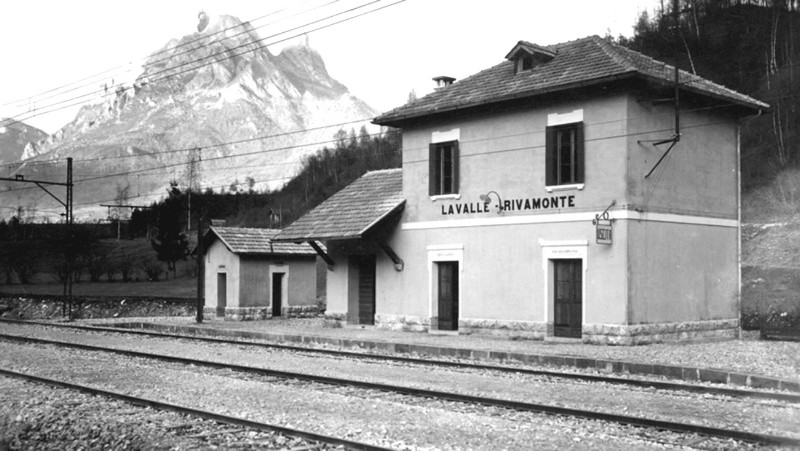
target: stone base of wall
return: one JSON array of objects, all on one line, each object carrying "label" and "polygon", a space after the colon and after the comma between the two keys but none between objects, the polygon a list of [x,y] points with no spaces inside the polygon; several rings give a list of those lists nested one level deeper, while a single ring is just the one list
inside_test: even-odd
[{"label": "stone base of wall", "polygon": [[271,307],[225,307],[225,320],[236,321],[263,320],[272,316]]},{"label": "stone base of wall", "polygon": [[459,333],[466,335],[470,334],[496,336],[507,338],[539,340],[543,340],[548,334],[552,335],[552,324],[548,324],[544,322],[500,320],[472,319],[461,319],[459,322]]},{"label": "stone base of wall", "polygon": [[282,307],[282,315],[288,317],[311,317],[319,315],[319,308],[315,305],[301,305],[299,306],[290,306]]},{"label": "stone base of wall", "polygon": [[669,341],[695,341],[735,339],[739,335],[739,319],[726,319],[724,320],[715,320],[671,323],[629,325],[584,325],[582,334],[584,343],[608,345],[635,345],[657,343]]},{"label": "stone base of wall", "polygon": [[326,311],[324,318],[323,327],[339,328],[343,327],[346,323],[346,313],[342,312],[336,312]]},{"label": "stone base of wall", "polygon": [[399,331],[425,332],[429,330],[431,326],[431,318],[422,318],[412,315],[375,314],[375,327],[379,329]]}]

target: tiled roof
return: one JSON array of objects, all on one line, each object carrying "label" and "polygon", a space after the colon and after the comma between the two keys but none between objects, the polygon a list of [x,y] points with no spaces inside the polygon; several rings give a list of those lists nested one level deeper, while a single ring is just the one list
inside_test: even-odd
[{"label": "tiled roof", "polygon": [[205,242],[208,243],[215,236],[232,252],[236,254],[270,254],[293,255],[316,255],[316,252],[307,244],[298,244],[286,242],[274,242],[273,239],[281,230],[277,229],[246,228],[230,227],[211,227],[206,234]]},{"label": "tiled roof", "polygon": [[[636,77],[665,85],[671,84],[674,79],[674,67],[594,35],[586,38],[545,47],[557,55],[551,60],[535,66],[532,70],[514,74],[514,61],[507,61],[439,89],[430,94],[378,116],[373,122],[382,125],[390,125],[408,119],[519,98],[535,96],[628,77]],[[756,110],[769,108],[768,104],[681,70],[679,79],[683,90],[689,91]]]},{"label": "tiled roof", "polygon": [[338,239],[359,238],[372,227],[393,212],[401,208],[404,204],[402,189],[402,169],[390,169],[369,172],[350,184],[284,229],[276,239],[296,241]]}]

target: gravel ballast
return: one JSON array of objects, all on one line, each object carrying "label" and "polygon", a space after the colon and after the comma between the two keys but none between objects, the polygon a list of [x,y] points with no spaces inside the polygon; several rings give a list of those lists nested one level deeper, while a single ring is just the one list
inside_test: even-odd
[{"label": "gravel ballast", "polygon": [[791,404],[769,401],[757,401],[735,398],[643,389],[538,376],[515,374],[499,374],[486,371],[434,368],[404,363],[356,360],[336,356],[314,355],[260,348],[256,349],[230,344],[214,344],[184,340],[96,332],[90,333],[42,327],[3,325],[0,330],[7,333],[137,351],[214,361],[232,365],[250,366],[282,371],[300,371],[304,373],[443,391],[574,408],[585,408],[606,413],[644,416],[659,420],[686,422],[730,429],[783,434],[794,432],[799,410]]},{"label": "gravel ballast", "polygon": [[[416,398],[302,382],[279,383],[260,377],[242,377],[228,371],[161,363],[87,351],[67,351],[46,346],[18,345],[3,342],[2,366],[54,378],[65,377],[75,382],[198,408],[212,409],[216,412],[259,421],[265,421],[399,449],[440,448],[467,449],[506,449],[541,448],[582,449],[591,444],[592,449],[651,448],[665,445],[678,446],[695,438],[662,431],[651,431],[608,423],[441,401],[428,401]],[[709,439],[703,441],[703,447],[718,449],[746,446],[741,443]]]}]

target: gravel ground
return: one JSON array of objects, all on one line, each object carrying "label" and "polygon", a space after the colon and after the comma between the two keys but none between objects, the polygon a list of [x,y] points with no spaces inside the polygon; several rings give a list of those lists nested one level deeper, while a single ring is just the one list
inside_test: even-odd
[{"label": "gravel ground", "polygon": [[[74,382],[218,412],[258,421],[265,421],[399,449],[527,449],[536,448],[557,449],[647,449],[669,447],[685,447],[694,442],[695,437],[660,431],[652,431],[606,423],[465,404],[431,400],[344,387],[332,387],[314,383],[277,381],[271,378],[238,375],[229,371],[162,363],[93,352],[66,350],[49,347],[3,343],[0,358],[3,367],[54,378],[67,378]],[[705,449],[727,449],[748,446],[742,443],[708,439],[700,445]]]},{"label": "gravel ground", "polygon": [[687,422],[731,429],[787,435],[797,431],[800,422],[800,407],[784,403],[661,391],[521,374],[499,374],[486,371],[437,368],[393,362],[356,360],[347,358],[314,354],[300,355],[294,352],[180,340],[119,334],[91,333],[49,328],[0,324],[0,331],[17,335],[43,338],[212,361],[284,371],[299,371],[304,373],[444,391],[576,408],[584,408],[616,414],[620,413],[665,420]]},{"label": "gravel ground", "polygon": [[433,335],[425,333],[401,332],[352,327],[340,328],[323,327],[323,320],[319,318],[275,318],[264,321],[250,321],[238,322],[209,319],[199,326],[192,317],[161,317],[157,318],[132,318],[96,320],[95,323],[122,322],[149,322],[161,324],[231,329],[261,332],[332,337],[466,348],[550,355],[564,355],[647,363],[720,369],[796,380],[800,381],[800,342],[762,341],[749,332],[747,339],[687,344],[668,343],[639,346],[604,346],[524,340],[512,340],[490,337]]},{"label": "gravel ground", "polygon": [[[172,450],[229,449],[268,449],[299,448],[319,444],[292,437],[228,425],[170,412],[161,411],[73,391],[0,376],[0,450],[65,450],[122,449]],[[320,449],[339,449],[330,445]]]}]

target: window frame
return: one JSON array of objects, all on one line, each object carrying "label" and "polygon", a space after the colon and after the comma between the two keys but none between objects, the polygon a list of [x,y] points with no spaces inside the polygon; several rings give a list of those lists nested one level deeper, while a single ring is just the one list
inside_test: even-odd
[{"label": "window frame", "polygon": [[[429,144],[429,194],[432,197],[449,196],[455,196],[459,195],[459,168],[460,164],[458,139]],[[449,184],[447,181],[446,166],[449,166]],[[449,147],[449,163],[446,153]]]},{"label": "window frame", "polygon": [[[546,176],[545,184],[548,189],[556,187],[575,187],[582,190],[585,180],[585,159],[583,127],[583,121],[550,126],[546,127]],[[564,131],[573,133],[573,143],[571,147],[570,156],[572,161],[569,165],[570,171],[569,177],[564,177],[561,173],[561,169],[565,166],[561,162],[562,152],[560,148]]]}]

